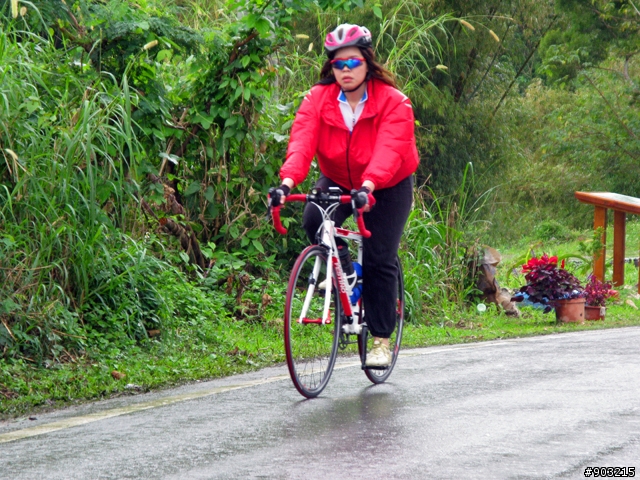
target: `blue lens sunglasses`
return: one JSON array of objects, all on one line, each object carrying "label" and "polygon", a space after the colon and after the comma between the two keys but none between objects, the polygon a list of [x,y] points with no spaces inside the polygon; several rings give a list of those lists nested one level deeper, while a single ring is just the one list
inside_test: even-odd
[{"label": "blue lens sunglasses", "polygon": [[352,70],[364,64],[365,61],[364,58],[349,58],[347,59],[339,58],[337,59],[331,60],[332,68],[336,69],[341,70],[346,66],[348,69]]}]

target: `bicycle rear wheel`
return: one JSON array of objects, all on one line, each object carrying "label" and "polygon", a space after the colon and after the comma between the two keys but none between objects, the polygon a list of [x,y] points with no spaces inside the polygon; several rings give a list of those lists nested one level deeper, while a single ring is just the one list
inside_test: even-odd
[{"label": "bicycle rear wheel", "polygon": [[318,396],[328,383],[336,360],[340,325],[339,311],[339,300],[337,292],[331,279],[326,280],[327,287],[332,289],[332,303],[329,310],[328,318],[322,319],[326,292],[317,288],[319,283],[327,278],[327,249],[313,244],[305,249],[296,260],[288,282],[284,324],[285,348],[288,368],[295,387],[303,396],[310,398]]},{"label": "bicycle rear wheel", "polygon": [[[395,365],[399,353],[402,337],[404,318],[404,305],[405,307],[404,292],[403,272],[399,257],[397,260],[398,273],[397,284],[397,303],[395,328],[389,340],[389,347],[391,352],[392,358],[390,365],[384,368],[369,367],[364,370],[367,377],[372,383],[377,384],[382,383],[388,379]],[[373,337],[365,327],[362,334],[364,337],[364,348],[362,341],[358,342],[361,358],[365,357],[367,352],[372,348],[373,342]],[[366,303],[365,306],[365,321],[366,319]]]}]

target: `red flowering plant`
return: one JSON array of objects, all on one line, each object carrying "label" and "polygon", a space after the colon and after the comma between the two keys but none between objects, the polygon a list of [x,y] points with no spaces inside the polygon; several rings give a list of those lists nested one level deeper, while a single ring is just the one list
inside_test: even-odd
[{"label": "red flowering plant", "polygon": [[518,290],[519,294],[514,295],[513,301],[521,301],[525,299],[534,304],[541,304],[545,306],[545,313],[552,309],[551,303],[557,300],[578,298],[586,296],[584,290],[580,283],[579,279],[565,269],[564,259],[558,267],[558,257],[544,254],[540,257],[532,257],[522,267],[522,271],[525,275],[526,284]]},{"label": "red flowering plant", "polygon": [[611,284],[602,282],[594,275],[589,275],[585,290],[586,306],[595,306],[604,307],[607,299],[618,295],[617,291],[612,289]]}]

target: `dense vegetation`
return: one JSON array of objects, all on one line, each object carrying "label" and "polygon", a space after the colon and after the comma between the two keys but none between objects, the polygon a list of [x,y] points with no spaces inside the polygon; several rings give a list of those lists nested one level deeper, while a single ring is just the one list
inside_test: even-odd
[{"label": "dense vegetation", "polygon": [[[0,360],[5,376],[16,365],[49,365],[117,356],[152,344],[188,346],[217,368],[209,352],[235,348],[228,335],[251,337],[257,328],[274,336],[282,302],[281,291],[291,259],[305,241],[299,233],[280,239],[265,220],[265,191],[276,183],[293,117],[304,92],[318,79],[324,33],[338,22],[366,23],[373,32],[376,50],[414,103],[421,163],[415,208],[409,222],[403,251],[410,319],[417,324],[462,307],[473,289],[467,263],[481,242],[499,245],[521,238],[545,220],[573,228],[587,228],[592,210],[576,205],[574,190],[609,190],[640,197],[640,131],[638,67],[640,13],[631,0],[481,1],[432,0],[363,2],[356,0],[138,0],[3,0],[0,4]],[[294,233],[300,212],[292,209],[285,214]]]}]

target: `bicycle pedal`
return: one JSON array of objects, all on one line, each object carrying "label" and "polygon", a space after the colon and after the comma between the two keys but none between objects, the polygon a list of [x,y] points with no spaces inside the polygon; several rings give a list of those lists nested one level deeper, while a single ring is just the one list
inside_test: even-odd
[{"label": "bicycle pedal", "polygon": [[363,367],[362,365],[362,370],[385,370],[389,369],[389,366],[368,366],[364,365]]}]

